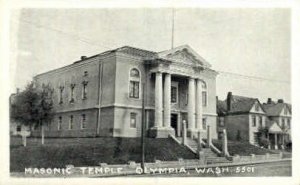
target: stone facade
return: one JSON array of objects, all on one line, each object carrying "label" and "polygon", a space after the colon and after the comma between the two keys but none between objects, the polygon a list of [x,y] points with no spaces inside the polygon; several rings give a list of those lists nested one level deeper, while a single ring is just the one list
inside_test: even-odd
[{"label": "stone facade", "polygon": [[[67,66],[35,76],[36,85],[49,84],[54,88],[53,100],[55,113],[54,118],[45,130],[45,135],[49,137],[93,137],[97,136],[120,137],[139,137],[141,133],[142,108],[143,98],[145,98],[145,112],[147,133],[151,137],[166,137],[170,134],[180,136],[183,119],[187,122],[188,133],[190,137],[195,137],[198,130],[204,131],[209,124],[212,131],[212,138],[217,138],[216,123],[217,116],[216,111],[216,73],[206,61],[188,46],[184,45],[164,52],[152,52],[126,46],[90,57],[84,57],[79,61]],[[32,135],[39,135],[38,130]],[[142,93],[144,83],[145,94]]]}]

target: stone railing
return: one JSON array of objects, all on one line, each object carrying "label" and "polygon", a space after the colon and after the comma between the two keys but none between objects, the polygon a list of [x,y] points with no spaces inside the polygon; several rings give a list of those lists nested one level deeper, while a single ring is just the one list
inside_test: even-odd
[{"label": "stone railing", "polygon": [[278,160],[283,158],[283,153],[281,152],[278,154],[271,154],[267,153],[264,155],[258,155],[252,154],[249,156],[242,156],[236,155],[231,157],[232,162],[256,162],[263,161]]}]

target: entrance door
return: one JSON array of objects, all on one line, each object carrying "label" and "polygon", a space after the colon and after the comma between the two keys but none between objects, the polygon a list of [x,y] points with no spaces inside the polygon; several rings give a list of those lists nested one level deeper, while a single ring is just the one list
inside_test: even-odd
[{"label": "entrance door", "polygon": [[171,114],[171,127],[174,128],[175,132],[175,136],[178,136],[177,132],[178,128],[178,122],[177,124],[178,116],[177,114]]}]

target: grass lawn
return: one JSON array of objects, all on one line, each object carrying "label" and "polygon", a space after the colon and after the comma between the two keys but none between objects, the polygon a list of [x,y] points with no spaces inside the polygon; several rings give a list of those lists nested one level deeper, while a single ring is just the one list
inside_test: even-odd
[{"label": "grass lawn", "polygon": [[[259,155],[263,155],[267,153],[273,154],[274,153],[279,153],[279,151],[269,150],[270,149],[261,148],[254,146],[247,142],[235,141],[228,141],[228,150],[231,156],[232,155],[239,155],[243,156],[253,154]],[[213,144],[220,150],[222,151],[222,140],[213,140]]]},{"label": "grass lawn", "polygon": [[[10,143],[10,172],[23,172],[25,168],[33,167],[40,168],[62,168],[69,164],[76,166],[87,166],[91,165],[93,166],[97,165],[101,162],[111,164],[123,164],[132,161],[140,162],[140,156],[141,152],[140,145],[140,138],[91,138],[75,138],[45,139],[45,145],[41,145],[41,138],[27,138],[27,147],[23,147],[22,144],[21,138],[12,137]],[[191,159],[196,158],[196,155],[183,146],[179,145],[170,139],[161,139],[145,138],[145,158],[146,162],[153,162],[155,159],[160,160],[178,160],[178,158]]]}]

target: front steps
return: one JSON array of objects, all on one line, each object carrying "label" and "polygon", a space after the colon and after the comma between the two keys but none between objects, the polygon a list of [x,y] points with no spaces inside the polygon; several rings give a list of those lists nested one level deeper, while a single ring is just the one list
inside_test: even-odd
[{"label": "front steps", "polygon": [[[210,164],[227,163],[231,163],[231,161],[227,159],[225,158],[227,157],[223,157],[217,156],[219,155],[214,152],[213,152],[211,148],[207,148],[206,143],[203,142],[201,146],[201,150],[203,153],[203,154],[205,161],[206,164]],[[186,146],[192,151],[197,154],[198,154],[198,144],[196,140],[190,138],[186,138]],[[176,137],[178,143],[181,143],[182,141],[182,137]]]}]

